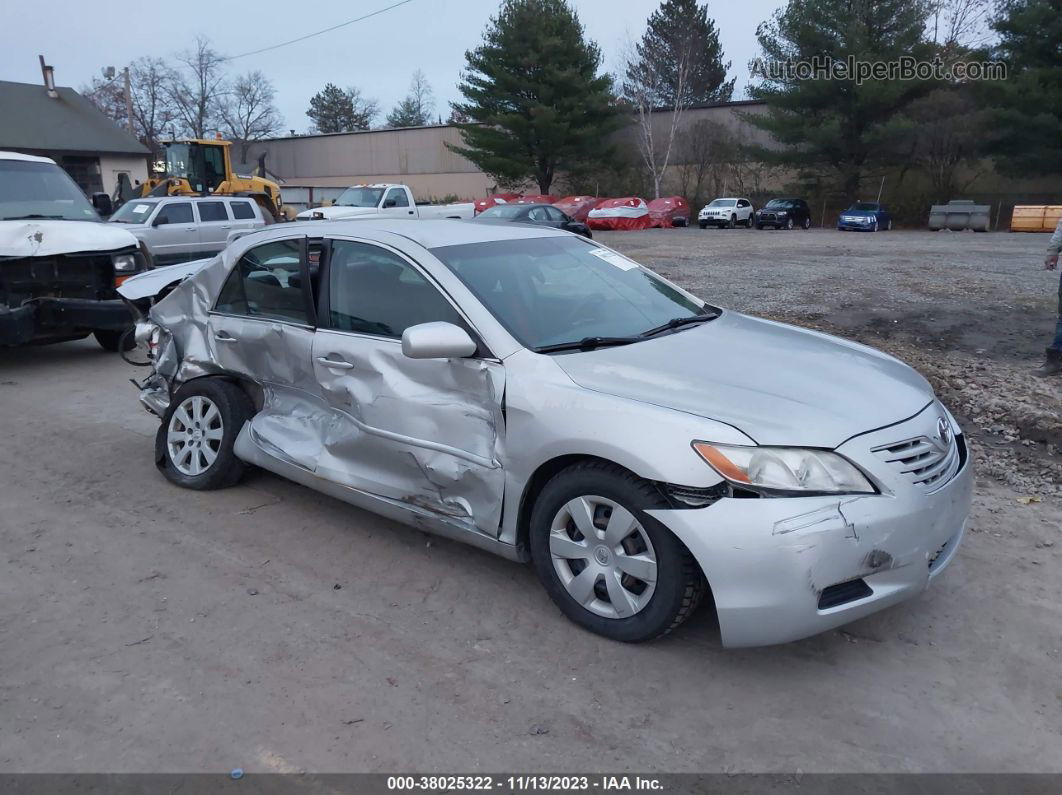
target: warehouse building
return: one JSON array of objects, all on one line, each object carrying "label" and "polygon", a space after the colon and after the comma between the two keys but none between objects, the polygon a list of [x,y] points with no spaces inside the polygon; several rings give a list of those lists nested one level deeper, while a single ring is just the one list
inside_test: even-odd
[{"label": "warehouse building", "polygon": [[[486,195],[496,188],[495,181],[465,158],[449,149],[446,144],[461,146],[460,130],[452,125],[433,125],[422,127],[294,136],[263,141],[250,146],[250,161],[265,153],[269,171],[282,179],[285,201],[299,205],[334,197],[339,188],[358,183],[387,182],[408,184],[418,199],[453,197],[468,199]],[[689,130],[704,121],[716,123],[741,141],[761,140],[763,135],[745,120],[744,115],[765,112],[765,102],[739,101],[692,108],[683,113],[681,130]],[[612,141],[632,155],[637,135],[637,122],[633,121],[617,133]],[[658,140],[665,136],[671,115],[666,111],[653,113],[654,134]],[[678,166],[681,156],[671,162]]]}]

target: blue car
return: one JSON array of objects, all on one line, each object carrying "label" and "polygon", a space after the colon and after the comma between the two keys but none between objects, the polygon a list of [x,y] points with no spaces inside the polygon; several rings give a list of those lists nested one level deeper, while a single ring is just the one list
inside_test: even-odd
[{"label": "blue car", "polygon": [[892,219],[885,205],[875,202],[857,202],[839,216],[837,227],[839,231],[867,231],[892,230]]}]

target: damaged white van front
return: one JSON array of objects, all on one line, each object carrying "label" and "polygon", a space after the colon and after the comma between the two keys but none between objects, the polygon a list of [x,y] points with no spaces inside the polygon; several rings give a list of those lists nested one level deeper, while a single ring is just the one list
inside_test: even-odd
[{"label": "damaged white van front", "polygon": [[10,152],[0,152],[0,346],[49,343],[83,338],[93,333],[103,348],[117,351],[123,334],[132,324],[132,314],[115,289],[125,278],[150,267],[150,256],[136,238],[124,229],[102,223],[95,210],[73,180],[51,159]]}]

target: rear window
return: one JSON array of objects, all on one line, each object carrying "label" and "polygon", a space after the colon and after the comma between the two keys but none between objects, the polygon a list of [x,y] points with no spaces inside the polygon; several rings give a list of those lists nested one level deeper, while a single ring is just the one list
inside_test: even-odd
[{"label": "rear window", "polygon": [[225,203],[220,201],[197,202],[201,222],[211,222],[228,220],[228,216],[225,208]]},{"label": "rear window", "polygon": [[255,214],[250,202],[241,201],[236,203],[235,201],[230,203],[231,210],[234,218],[238,220],[251,220],[255,219]]}]

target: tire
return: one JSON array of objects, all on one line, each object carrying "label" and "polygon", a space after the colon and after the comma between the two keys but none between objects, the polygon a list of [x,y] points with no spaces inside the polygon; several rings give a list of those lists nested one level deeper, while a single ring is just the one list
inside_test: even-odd
[{"label": "tire", "polygon": [[892,231],[893,226],[891,217],[886,226],[886,231]]},{"label": "tire", "polygon": [[879,229],[877,220],[875,219],[870,230],[872,232],[877,232]]},{"label": "tire", "polygon": [[180,388],[172,400],[160,427],[157,443],[161,446],[160,467],[167,479],[181,487],[196,490],[215,490],[235,485],[243,476],[246,465],[234,455],[233,447],[236,437],[246,421],[254,415],[254,407],[245,392],[232,383],[213,376],[190,381]]},{"label": "tire", "polygon": [[704,230],[705,229],[706,229],[708,225],[707,222],[700,221],[699,224],[700,229]]},{"label": "tire", "polygon": [[754,220],[751,214],[746,220],[744,224],[745,227],[750,230],[754,228]]},{"label": "tire", "polygon": [[731,229],[735,228],[736,222],[736,215],[732,214],[729,220],[726,225],[726,229]]},{"label": "tire", "polygon": [[120,330],[97,330],[92,333],[98,344],[105,350],[111,352],[118,352],[121,347],[121,351],[128,351],[135,347],[135,340],[133,334],[126,332],[131,332],[132,327]]},{"label": "tire", "polygon": [[[618,466],[604,462],[587,462],[571,466],[552,478],[539,495],[532,510],[529,547],[537,575],[556,606],[574,623],[612,640],[635,643],[652,640],[672,631],[694,612],[706,590],[706,583],[696,561],[672,533],[644,511],[665,504],[654,487]],[[628,535],[605,540],[605,530],[613,516],[627,517]],[[579,513],[594,522],[583,526],[599,536],[595,547],[578,531],[575,516]],[[621,567],[625,565],[648,574],[647,558],[657,581],[640,580]]]},{"label": "tire", "polygon": [[806,230],[810,229],[811,225],[810,217],[805,217],[802,224],[802,229]]}]

